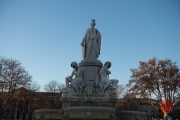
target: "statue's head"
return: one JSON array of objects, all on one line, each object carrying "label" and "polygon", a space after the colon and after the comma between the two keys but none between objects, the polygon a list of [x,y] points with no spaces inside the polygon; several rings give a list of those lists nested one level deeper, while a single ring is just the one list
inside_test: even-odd
[{"label": "statue's head", "polygon": [[108,68],[112,67],[111,66],[111,62],[110,61],[106,61],[108,62],[105,62],[104,66],[106,66]]},{"label": "statue's head", "polygon": [[96,24],[94,19],[92,19],[91,22],[91,26],[95,26]]},{"label": "statue's head", "polygon": [[73,61],[71,64],[71,67],[74,68],[78,68],[78,66],[77,62]]}]

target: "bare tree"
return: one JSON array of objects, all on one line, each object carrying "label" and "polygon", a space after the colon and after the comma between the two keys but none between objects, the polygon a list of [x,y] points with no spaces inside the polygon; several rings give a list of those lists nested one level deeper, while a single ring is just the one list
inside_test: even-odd
[{"label": "bare tree", "polygon": [[123,98],[125,94],[125,86],[124,86],[120,84],[119,84],[115,86],[116,88],[116,94],[119,98]]},{"label": "bare tree", "polygon": [[58,91],[58,86],[59,84],[57,80],[53,80],[51,81],[50,81],[46,84],[44,86],[44,90],[48,92],[57,93]]},{"label": "bare tree", "polygon": [[50,81],[46,84],[44,86],[44,90],[50,93],[51,95],[51,100],[49,100],[50,104],[49,102],[49,107],[52,108],[54,108],[61,105],[60,94],[62,90],[65,86],[64,84],[57,83],[59,82],[57,80],[53,80],[51,81]]},{"label": "bare tree", "polygon": [[[161,60],[157,60],[157,58],[153,58],[146,62],[139,61],[140,65],[139,66],[137,69],[131,69],[132,74],[131,78],[132,78],[127,85],[129,88],[129,94],[130,92],[132,96],[147,98],[151,105],[158,109],[161,108],[161,109],[164,114],[164,120],[167,116],[168,112],[170,112],[171,109],[167,108],[169,107],[163,103],[163,99],[165,102],[169,102],[170,107],[173,107],[173,105],[176,101],[176,99],[178,96],[180,88],[180,74],[179,69],[175,62],[173,62],[169,59]],[[158,106],[152,102],[152,99],[157,100],[158,104]]]},{"label": "bare tree", "polygon": [[0,58],[0,107],[0,118],[2,118],[4,114],[5,113],[10,112],[7,114],[11,114],[11,99],[14,93],[15,89],[19,88],[24,86],[31,81],[32,78],[31,77],[29,74],[21,64],[18,60],[9,59],[1,57]]},{"label": "bare tree", "polygon": [[[16,96],[14,97],[16,102],[16,110],[22,111],[20,115],[22,119],[31,120],[32,120],[34,110],[39,108],[37,103],[42,99],[39,97],[37,92],[39,91],[40,87],[40,85],[35,82],[30,82],[32,83],[29,83],[24,87],[17,89],[16,88],[15,94]],[[16,112],[15,114],[15,118],[16,118],[17,112],[18,111],[14,111]]]}]

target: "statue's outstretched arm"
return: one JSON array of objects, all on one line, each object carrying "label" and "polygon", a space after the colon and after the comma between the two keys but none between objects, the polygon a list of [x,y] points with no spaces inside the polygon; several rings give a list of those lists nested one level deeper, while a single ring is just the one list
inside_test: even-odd
[{"label": "statue's outstretched arm", "polygon": [[74,74],[74,71],[72,71],[72,73],[70,77],[71,78],[73,78]]}]

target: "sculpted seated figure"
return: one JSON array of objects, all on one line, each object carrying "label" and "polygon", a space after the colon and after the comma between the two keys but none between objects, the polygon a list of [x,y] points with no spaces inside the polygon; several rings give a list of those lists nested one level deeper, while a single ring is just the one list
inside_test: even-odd
[{"label": "sculpted seated figure", "polygon": [[[68,87],[72,87],[76,92],[77,95],[79,95],[79,89],[78,88],[82,82],[83,78],[82,76],[82,72],[80,68],[78,66],[77,62],[73,62],[72,61],[71,66],[74,70],[72,72],[71,76],[69,76],[65,78],[66,85],[67,89]],[[73,76],[75,75],[75,77],[73,80]]]},{"label": "sculpted seated figure", "polygon": [[103,86],[101,95],[103,95],[106,90],[111,87],[115,87],[118,83],[118,80],[116,79],[109,79],[109,74],[111,74],[111,71],[107,70],[111,67],[111,62],[107,61],[108,62],[105,62],[104,66],[100,69],[99,78],[100,76],[101,86]]}]

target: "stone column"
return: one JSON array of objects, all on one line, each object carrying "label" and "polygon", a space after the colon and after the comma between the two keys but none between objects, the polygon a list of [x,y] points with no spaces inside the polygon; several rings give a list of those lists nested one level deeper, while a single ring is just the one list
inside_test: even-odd
[{"label": "stone column", "polygon": [[95,85],[95,81],[96,77],[100,70],[103,65],[100,61],[94,62],[86,62],[82,61],[84,62],[79,63],[79,65],[81,69],[83,72],[83,78],[86,84],[86,86],[90,86],[94,87]]}]

